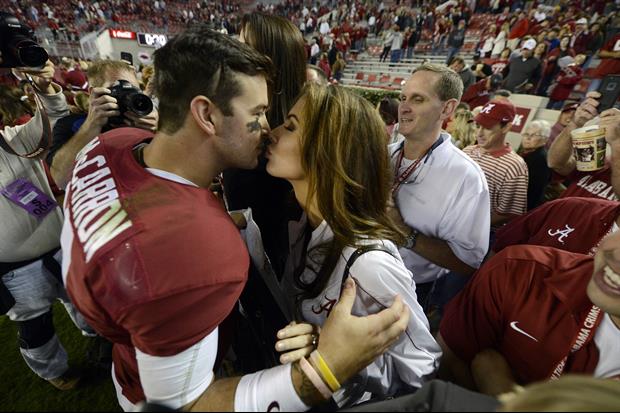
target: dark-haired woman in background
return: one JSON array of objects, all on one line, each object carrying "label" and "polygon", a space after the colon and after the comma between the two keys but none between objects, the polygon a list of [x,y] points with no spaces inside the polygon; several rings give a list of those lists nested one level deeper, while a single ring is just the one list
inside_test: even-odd
[{"label": "dark-haired woman in background", "polygon": [[538,95],[543,96],[547,96],[547,90],[552,82],[557,76],[562,68],[560,65],[560,59],[567,57],[575,57],[575,53],[573,49],[569,47],[570,45],[570,36],[565,36],[561,38],[559,47],[553,49],[547,54],[538,59],[544,63],[543,76],[538,89]]},{"label": "dark-haired woman in background", "polygon": [[[278,16],[256,13],[244,15],[241,23],[240,40],[271,58],[277,71],[269,86],[270,108],[267,114],[267,119],[271,128],[275,128],[283,123],[286,115],[294,103],[306,80],[306,60],[303,38],[299,29],[288,20]],[[265,161],[263,158],[255,170],[228,170],[224,172],[224,181],[225,195],[229,210],[252,208],[253,218],[261,230],[265,249],[270,258],[275,271],[280,274],[284,264],[288,247],[285,233],[287,223],[283,216],[291,190],[290,186],[286,181],[271,177],[265,171]]]},{"label": "dark-haired woman in background", "polygon": [[[276,276],[282,274],[288,253],[288,221],[299,219],[301,209],[292,195],[292,189],[289,183],[282,179],[272,177],[265,172],[266,159],[260,158],[258,167],[253,170],[236,169],[224,171],[223,178],[225,196],[229,211],[251,208],[253,218],[260,230],[264,248]],[[262,53],[270,57],[276,70],[271,81],[268,85],[270,106],[266,116],[271,129],[281,125],[306,81],[306,57],[303,38],[299,29],[288,20],[281,17],[259,13],[253,13],[243,16],[240,31],[240,39]],[[234,345],[242,371],[249,372],[274,366],[277,361],[274,349],[276,331],[288,322],[278,309],[267,286],[261,278],[259,269],[252,263],[248,281],[240,300],[244,308],[245,320],[241,319],[235,330],[239,334]]]},{"label": "dark-haired woman in background", "polygon": [[379,103],[377,107],[379,113],[381,117],[385,123],[385,128],[387,135],[388,143],[392,143],[391,138],[393,134],[395,126],[398,121],[398,111],[399,101],[396,99],[387,97],[382,99]]}]

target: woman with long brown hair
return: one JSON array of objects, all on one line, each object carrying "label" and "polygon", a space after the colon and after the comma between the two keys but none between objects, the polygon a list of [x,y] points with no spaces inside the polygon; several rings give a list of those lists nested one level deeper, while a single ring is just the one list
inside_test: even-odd
[{"label": "woman with long brown hair", "polygon": [[338,52],[336,55],[336,60],[333,65],[332,68],[332,74],[334,79],[339,82],[342,78],[347,64],[344,58],[343,57],[342,52]]},{"label": "woman with long brown hair", "polygon": [[325,321],[339,297],[345,278],[352,277],[357,287],[357,299],[353,311],[357,315],[374,314],[389,306],[398,294],[408,306],[412,315],[406,334],[353,380],[332,395],[340,407],[367,400],[371,394],[378,397],[391,396],[400,391],[420,387],[436,370],[440,356],[439,348],[429,331],[428,321],[416,299],[414,280],[399,255],[397,245],[404,241],[404,235],[388,215],[387,209],[393,177],[385,140],[384,124],[376,110],[364,99],[341,87],[307,84],[282,126],[272,132],[274,142],[267,151],[267,170],[271,175],[286,179],[293,187],[295,196],[306,214],[296,226],[300,231],[289,234],[292,246],[282,283],[288,302],[301,324],[290,325],[279,333],[278,351],[285,352],[280,361],[287,362],[308,356],[314,350],[312,336]]},{"label": "woman with long brown hair", "polygon": [[543,66],[542,78],[538,90],[538,96],[548,96],[547,90],[560,71],[565,66],[560,64],[561,59],[568,57],[575,57],[576,53],[570,46],[571,36],[563,36],[560,41],[560,45],[547,53],[547,49],[541,56],[534,55],[540,60]]},{"label": "woman with long brown hair", "polygon": [[16,87],[4,85],[0,85],[0,127],[21,125],[26,123],[32,118],[34,111],[23,91]]}]

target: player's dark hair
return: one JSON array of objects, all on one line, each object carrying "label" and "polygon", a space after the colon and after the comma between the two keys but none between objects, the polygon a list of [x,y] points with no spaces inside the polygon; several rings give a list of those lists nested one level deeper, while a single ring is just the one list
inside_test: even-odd
[{"label": "player's dark hair", "polygon": [[154,64],[155,68],[154,83],[155,94],[159,99],[159,119],[158,130],[173,134],[183,125],[193,98],[200,95],[205,96],[214,102],[226,117],[232,115],[230,100],[242,93],[236,75],[241,74],[252,76],[261,75],[270,81],[272,73],[272,64],[270,59],[252,48],[224,34],[210,29],[205,25],[197,25],[178,35],[154,53]]}]

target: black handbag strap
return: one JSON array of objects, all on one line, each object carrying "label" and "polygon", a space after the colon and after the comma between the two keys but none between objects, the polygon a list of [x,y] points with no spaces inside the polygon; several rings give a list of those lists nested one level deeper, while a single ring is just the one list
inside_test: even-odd
[{"label": "black handbag strap", "polygon": [[347,261],[343,274],[342,279],[343,286],[350,272],[350,269],[356,260],[362,255],[368,252],[373,251],[382,251],[386,253],[395,258],[394,254],[383,244],[371,244],[360,247],[354,251]]}]

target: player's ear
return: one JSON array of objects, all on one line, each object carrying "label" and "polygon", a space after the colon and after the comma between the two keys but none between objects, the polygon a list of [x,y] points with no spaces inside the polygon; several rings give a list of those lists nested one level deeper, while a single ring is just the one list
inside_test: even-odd
[{"label": "player's ear", "polygon": [[214,118],[214,114],[217,110],[216,105],[207,97],[200,95],[193,98],[190,104],[190,112],[194,121],[198,126],[201,129],[210,135],[216,135],[216,124],[213,119]]}]

